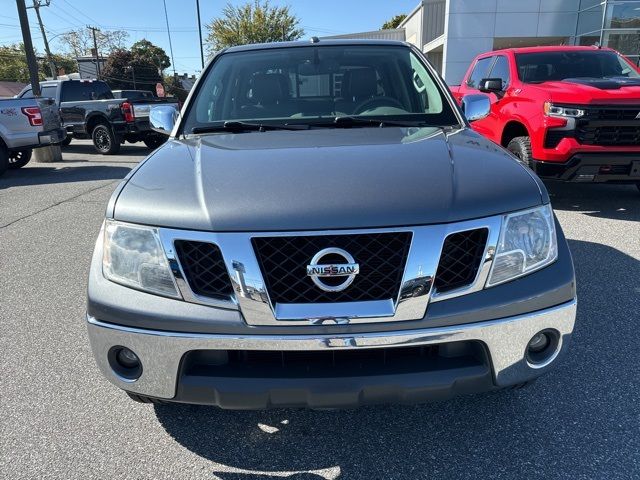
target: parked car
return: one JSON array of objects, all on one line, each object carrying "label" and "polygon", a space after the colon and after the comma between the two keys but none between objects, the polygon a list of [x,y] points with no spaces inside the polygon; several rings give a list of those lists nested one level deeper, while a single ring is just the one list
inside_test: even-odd
[{"label": "parked car", "polygon": [[588,47],[555,46],[507,49],[482,54],[474,60],[460,86],[451,88],[458,102],[466,95],[482,92],[491,95],[491,115],[474,123],[473,128],[488,138],[505,147],[542,177],[574,182],[635,183],[640,190],[640,70],[627,59],[612,49]]},{"label": "parked car", "polygon": [[129,100],[152,99],[157,98],[152,92],[145,90],[112,90],[114,98],[129,99]]},{"label": "parked car", "polygon": [[0,99],[0,175],[4,174],[7,169],[15,169],[23,167],[30,161],[33,148],[57,144],[64,140],[66,134],[64,128],[62,128],[58,109],[52,100],[47,98],[37,98],[19,99],[11,98],[9,99]]},{"label": "parked car", "polygon": [[[149,149],[154,149],[166,141],[166,137],[151,129],[148,116],[150,105],[165,104],[177,109],[177,101],[157,98],[136,100],[115,98],[106,82],[95,80],[57,80],[41,82],[42,95],[53,98],[59,106],[64,126],[67,130],[68,135],[65,145],[69,144],[72,138],[91,138],[95,148],[100,154],[116,154],[125,141],[132,143],[142,141]],[[26,87],[17,97],[22,98],[30,98],[32,94],[30,87]]]},{"label": "parked car", "polygon": [[328,408],[392,402],[417,402],[526,384],[556,365],[572,334],[576,311],[574,271],[566,240],[554,216],[545,187],[535,175],[510,154],[470,129],[468,122],[490,113],[486,94],[463,97],[467,120],[421,51],[400,41],[316,40],[301,42],[233,47],[217,53],[198,82],[180,117],[165,105],[151,109],[153,127],[172,133],[171,139],[142,162],[117,188],[109,203],[93,256],[88,284],[87,325],[95,360],[106,377],[136,400],[212,404],[237,409],[294,406]]}]

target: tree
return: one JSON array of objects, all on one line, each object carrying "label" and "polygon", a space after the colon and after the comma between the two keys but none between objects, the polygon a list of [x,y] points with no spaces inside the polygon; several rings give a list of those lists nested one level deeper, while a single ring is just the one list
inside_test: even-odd
[{"label": "tree", "polygon": [[171,63],[169,58],[165,51],[160,47],[145,39],[143,39],[134,43],[131,47],[131,54],[138,59],[148,60],[159,69],[164,70],[171,66]]},{"label": "tree", "polygon": [[163,81],[157,66],[148,59],[137,57],[130,51],[122,49],[123,50],[116,50],[109,55],[101,72],[101,77],[110,85],[112,89],[134,89],[148,90],[154,92],[156,83]]},{"label": "tree", "polygon": [[[73,73],[78,71],[78,67],[77,62],[74,58],[68,55],[52,54],[52,59],[55,65],[58,70],[63,69],[65,74]],[[39,71],[41,76],[45,77],[49,77],[51,76],[49,67],[47,61],[42,61],[44,62],[39,62]]]},{"label": "tree", "polygon": [[277,7],[272,7],[269,0],[254,0],[237,7],[229,3],[223,8],[222,17],[211,21],[206,27],[209,31],[206,41],[209,51],[213,52],[230,46],[257,43],[263,43],[279,41],[290,41],[300,39],[305,32],[299,27],[300,19],[292,13],[289,6]]},{"label": "tree", "polygon": [[0,46],[0,80],[27,83],[30,81],[29,73],[26,61],[26,55],[23,43],[21,43],[7,46]]},{"label": "tree", "polygon": [[404,21],[407,16],[408,15],[402,14],[395,16],[383,24],[381,28],[382,30],[391,29],[395,29]]},{"label": "tree", "polygon": [[164,78],[164,84],[166,89],[166,93],[175,97],[180,101],[184,103],[190,91],[184,88],[179,78],[175,78],[174,76],[166,75]]},{"label": "tree", "polygon": [[[60,41],[63,45],[68,53],[75,57],[90,55],[91,50],[94,46],[93,35],[88,29],[84,28],[68,32],[60,36]],[[129,35],[126,31],[120,30],[113,30],[109,31],[96,31],[96,39],[98,46],[99,54],[109,54],[113,51],[123,49],[127,42]]]}]

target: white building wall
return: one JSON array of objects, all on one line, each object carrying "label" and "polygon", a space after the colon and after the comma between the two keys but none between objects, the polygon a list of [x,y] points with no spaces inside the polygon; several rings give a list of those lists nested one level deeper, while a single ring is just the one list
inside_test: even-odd
[{"label": "white building wall", "polygon": [[405,31],[405,40],[408,42],[413,44],[422,50],[423,25],[422,16],[422,9],[417,9],[403,22],[402,27]]},{"label": "white building wall", "polygon": [[568,37],[575,35],[580,0],[448,0],[445,15],[445,34],[443,74],[448,84],[459,84],[474,57],[479,54],[493,49],[495,38]]}]

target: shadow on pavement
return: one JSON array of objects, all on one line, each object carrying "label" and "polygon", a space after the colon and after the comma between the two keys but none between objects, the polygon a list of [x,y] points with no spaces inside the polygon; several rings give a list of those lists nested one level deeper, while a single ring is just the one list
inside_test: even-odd
[{"label": "shadow on pavement", "polygon": [[554,209],[580,212],[593,217],[635,221],[640,221],[640,192],[635,185],[577,184],[553,182],[546,183],[552,205]]},{"label": "shadow on pavement", "polygon": [[[287,478],[374,478],[633,478],[640,470],[640,437],[638,433],[640,425],[640,361],[638,311],[640,307],[640,261],[613,248],[590,242],[570,241],[577,272],[579,311],[575,334],[568,353],[557,367],[528,388],[459,398],[448,402],[414,406],[382,406],[343,411],[278,410],[234,412],[215,408],[183,405],[158,405],[154,407],[158,420],[170,435],[185,448],[213,462],[212,473],[222,479]],[[221,474],[222,465],[231,470]],[[296,472],[289,477],[282,472]]]},{"label": "shadow on pavement", "polygon": [[21,186],[79,182],[123,179],[130,171],[131,167],[117,166],[91,165],[76,167],[66,166],[59,162],[51,165],[60,165],[56,167],[21,168],[21,169],[7,171],[0,179],[0,189],[11,187],[17,187]]},{"label": "shadow on pavement", "polygon": [[148,149],[142,142],[139,142],[134,144],[126,143],[122,145],[118,155],[102,155],[98,153],[92,144],[87,142],[79,143],[74,140],[70,145],[62,147],[63,158],[65,153],[68,154],[74,154],[93,155],[93,158],[102,158],[105,162],[117,159],[119,155],[138,155],[145,158],[152,150]]}]

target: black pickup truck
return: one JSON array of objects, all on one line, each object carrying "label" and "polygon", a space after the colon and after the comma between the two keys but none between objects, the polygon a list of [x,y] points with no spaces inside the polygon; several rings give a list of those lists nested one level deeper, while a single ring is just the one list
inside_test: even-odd
[{"label": "black pickup truck", "polygon": [[[42,96],[53,98],[59,107],[64,127],[67,131],[67,139],[63,144],[68,145],[72,138],[91,138],[97,151],[102,154],[116,154],[125,141],[132,143],[142,141],[149,149],[155,149],[165,141],[167,137],[152,130],[149,121],[149,108],[157,104],[174,104],[172,99],[158,98],[136,100],[123,98],[115,98],[107,82],[96,80],[58,80],[41,82]],[[17,97],[28,98],[34,96],[29,85]],[[175,107],[178,108],[178,104],[175,100]]]}]

